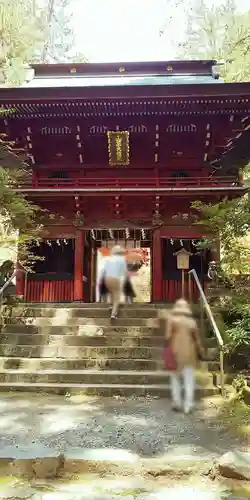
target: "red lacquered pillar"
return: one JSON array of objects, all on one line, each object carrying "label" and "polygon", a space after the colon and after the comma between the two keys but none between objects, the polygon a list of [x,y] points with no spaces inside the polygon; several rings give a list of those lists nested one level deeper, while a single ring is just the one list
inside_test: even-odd
[{"label": "red lacquered pillar", "polygon": [[84,251],[84,247],[85,231],[77,229],[75,239],[75,244],[74,267],[74,301],[84,301],[83,292],[83,265]]},{"label": "red lacquered pillar", "polygon": [[152,301],[154,302],[162,300],[162,253],[161,244],[160,229],[156,229],[153,234],[152,249]]},{"label": "red lacquered pillar", "polygon": [[18,261],[17,260],[16,267],[16,296],[20,298],[27,298],[23,296],[25,295],[25,273],[22,267]]}]

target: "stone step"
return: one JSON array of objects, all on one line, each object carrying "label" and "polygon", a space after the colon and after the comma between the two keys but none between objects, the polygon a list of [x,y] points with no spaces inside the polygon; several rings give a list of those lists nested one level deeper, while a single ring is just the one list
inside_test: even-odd
[{"label": "stone step", "polygon": [[6,318],[6,323],[13,324],[13,323],[18,324],[40,326],[62,326],[60,325],[71,327],[87,325],[93,325],[102,327],[111,325],[119,327],[120,326],[128,327],[129,326],[135,327],[142,326],[148,326],[148,318],[137,318],[139,317],[132,318],[120,317],[112,321],[109,317],[99,317],[95,318],[91,317],[87,318],[81,317],[77,317],[73,318],[71,317],[57,315],[53,317],[33,317],[29,316],[25,317],[18,317]]},{"label": "stone step", "polygon": [[[0,392],[17,390],[23,392],[27,392],[63,394],[81,394],[95,396],[121,396],[125,397],[132,396],[139,396],[170,397],[170,389],[168,385],[164,384],[139,385],[129,384],[105,384],[61,383],[32,383],[14,382],[10,383],[6,382],[0,382]],[[196,390],[196,398],[209,397],[219,393],[219,389],[214,386],[198,387],[197,385]]]},{"label": "stone step", "polygon": [[[96,308],[103,308],[103,309],[107,308],[107,304],[100,302],[62,302],[58,303],[52,302],[27,303],[21,302],[17,307],[23,308],[38,309],[42,308],[45,309],[67,309]],[[140,308],[150,308],[154,309],[163,308],[168,308],[172,305],[168,303],[137,302],[136,301],[131,304],[122,304],[122,308],[123,307],[127,309]]]},{"label": "stone step", "polygon": [[[149,336],[140,335],[134,336],[117,334],[113,335],[91,335],[91,331],[90,333],[81,335],[69,334],[58,335],[42,334],[23,334],[7,333],[0,334],[0,345],[3,344],[40,346],[47,345],[51,345],[59,347],[63,345],[68,346],[127,346],[134,347],[139,346],[152,347],[150,346],[160,347],[164,346],[165,341],[165,337],[157,335],[156,333]],[[207,347],[216,347],[217,343],[216,339],[205,339],[203,344]]]},{"label": "stone step", "polygon": [[[51,318],[60,317],[61,321],[64,321],[69,318],[110,318],[110,308],[107,304],[106,307],[102,307],[74,308],[37,308],[24,308],[16,307],[12,309],[12,317],[16,317],[25,318],[29,317],[36,318],[42,317]],[[119,318],[151,318],[157,316],[157,309],[151,307],[145,308],[125,307],[121,307],[119,311]]]},{"label": "stone step", "polygon": [[150,359],[156,359],[162,356],[162,347],[122,347],[118,346],[106,347],[86,346],[82,347],[72,346],[64,346],[62,345],[59,347],[51,345],[46,345],[36,346],[24,345],[0,344],[0,356],[31,357],[67,358],[74,358],[78,359],[85,358],[102,358],[106,359],[113,358],[125,358],[129,359],[133,358]]},{"label": "stone step", "polygon": [[[61,309],[79,309],[88,308],[97,309],[101,308],[105,309],[109,304],[98,302],[62,302],[58,303],[52,302],[30,302],[26,303],[21,301],[18,305],[12,307],[18,307],[24,309]],[[139,302],[135,301],[131,304],[123,303],[122,302],[121,307],[125,309],[134,309],[132,308],[140,309],[149,308],[158,310],[159,309],[170,309],[173,304],[168,302],[160,302],[156,303],[148,302]],[[192,310],[196,312],[200,310],[200,305],[197,301],[192,304]]]},{"label": "stone step", "polygon": [[19,334],[42,335],[113,335],[146,336],[155,335],[157,331],[147,326],[116,326],[111,324],[104,326],[97,326],[89,321],[89,324],[74,326],[64,326],[58,325],[40,326],[24,324],[8,324],[2,329],[2,333],[5,334],[14,333]]},{"label": "stone step", "polygon": [[28,317],[22,318],[20,317],[4,318],[4,322],[5,328],[11,329],[12,328],[17,328],[17,326],[23,327],[28,326],[50,328],[57,326],[61,328],[65,328],[90,327],[93,329],[94,327],[114,329],[122,327],[125,328],[135,328],[146,327],[151,329],[149,330],[154,330],[154,328],[150,327],[150,318],[128,318],[120,317],[112,321],[109,317],[103,318],[68,318],[70,317],[62,318],[59,315],[52,318],[40,317],[36,318]]},{"label": "stone step", "polygon": [[[147,326],[118,326],[114,325],[98,326],[94,324],[89,324],[74,326],[50,326],[40,326],[24,324],[8,324],[3,327],[2,332],[3,335],[11,334],[22,335],[71,335],[91,337],[100,336],[113,336],[117,338],[121,336],[138,337],[148,337],[152,336],[154,337],[159,335],[159,331]],[[204,340],[207,346],[212,347],[212,346],[216,347],[217,341],[214,335],[211,337],[206,337]]]},{"label": "stone step", "polygon": [[[161,359],[162,355],[162,346],[157,347],[135,346],[95,346],[89,345],[85,346],[47,345],[24,345],[2,344],[0,346],[0,356],[9,357],[13,356],[18,357],[36,357],[61,358],[70,359],[74,358],[78,359],[85,358],[105,358],[103,359],[116,358],[120,359],[122,358],[131,359],[135,358],[144,359]],[[217,348],[207,348],[208,358],[215,359],[218,354]]]},{"label": "stone step", "polygon": [[19,346],[25,345],[34,346],[40,346],[41,350],[45,346],[60,347],[64,346],[81,347],[127,347],[163,347],[164,343],[164,337],[156,336],[140,336],[142,337],[134,336],[103,336],[97,335],[93,336],[89,335],[80,336],[74,335],[43,335],[37,334],[33,335],[27,334],[20,334],[20,335],[9,333],[11,334],[0,334],[0,345],[5,344],[5,345],[9,344]]},{"label": "stone step", "polygon": [[[80,370],[87,369],[104,370],[116,370],[155,371],[163,368],[163,362],[161,357],[159,360],[135,359],[119,359],[115,358],[105,359],[89,359],[91,358],[79,359],[40,358],[14,357],[0,357],[0,370],[7,369],[23,369],[28,371],[43,370],[71,370],[75,369]],[[219,367],[219,361],[214,362],[200,362],[201,370],[203,371],[207,370],[216,372]]]},{"label": "stone step", "polygon": [[[91,369],[83,370],[37,370],[32,372],[22,369],[12,370],[8,370],[0,371],[0,382],[9,383],[23,382],[24,383],[69,383],[67,384],[83,383],[86,385],[100,384],[109,385],[140,385],[169,384],[169,380],[170,374],[166,371],[162,370],[154,371],[138,371],[128,370],[124,371],[120,370],[115,371],[109,370],[95,370]],[[196,373],[196,381],[199,386],[213,385],[213,375],[208,372],[199,372]]]}]

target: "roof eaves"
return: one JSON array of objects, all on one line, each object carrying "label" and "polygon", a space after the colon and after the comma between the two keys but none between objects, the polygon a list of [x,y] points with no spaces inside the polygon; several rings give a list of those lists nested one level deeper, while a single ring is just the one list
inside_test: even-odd
[{"label": "roof eaves", "polygon": [[14,103],[19,101],[23,102],[31,100],[48,101],[58,101],[68,99],[76,100],[107,99],[123,99],[127,100],[142,99],[188,99],[198,99],[202,98],[209,99],[218,99],[222,98],[234,100],[239,99],[245,100],[247,107],[250,100],[250,82],[245,83],[225,83],[222,85],[217,85],[213,83],[205,84],[201,84],[155,85],[135,86],[137,85],[113,87],[108,86],[104,87],[46,87],[42,88],[38,87],[6,88],[0,90],[0,104],[4,105]]}]

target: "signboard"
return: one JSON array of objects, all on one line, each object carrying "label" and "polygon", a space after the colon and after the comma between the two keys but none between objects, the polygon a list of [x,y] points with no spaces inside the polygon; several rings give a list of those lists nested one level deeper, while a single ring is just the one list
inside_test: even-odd
[{"label": "signboard", "polygon": [[120,166],[129,164],[129,131],[107,131],[108,140],[109,162],[110,166]]},{"label": "signboard", "polygon": [[188,270],[189,268],[190,255],[192,255],[192,254],[183,248],[174,254],[177,258],[177,268],[180,270]]}]

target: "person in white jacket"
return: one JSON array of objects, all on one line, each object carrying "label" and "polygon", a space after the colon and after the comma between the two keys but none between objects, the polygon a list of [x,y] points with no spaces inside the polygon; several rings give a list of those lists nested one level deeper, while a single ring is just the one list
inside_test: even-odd
[{"label": "person in white jacket", "polygon": [[104,265],[99,277],[99,283],[103,280],[108,290],[111,297],[112,304],[111,319],[115,319],[117,317],[121,296],[122,288],[128,272],[127,268],[127,264],[124,256],[125,252],[123,248],[119,246],[115,246],[112,250],[111,256],[106,258]]}]

